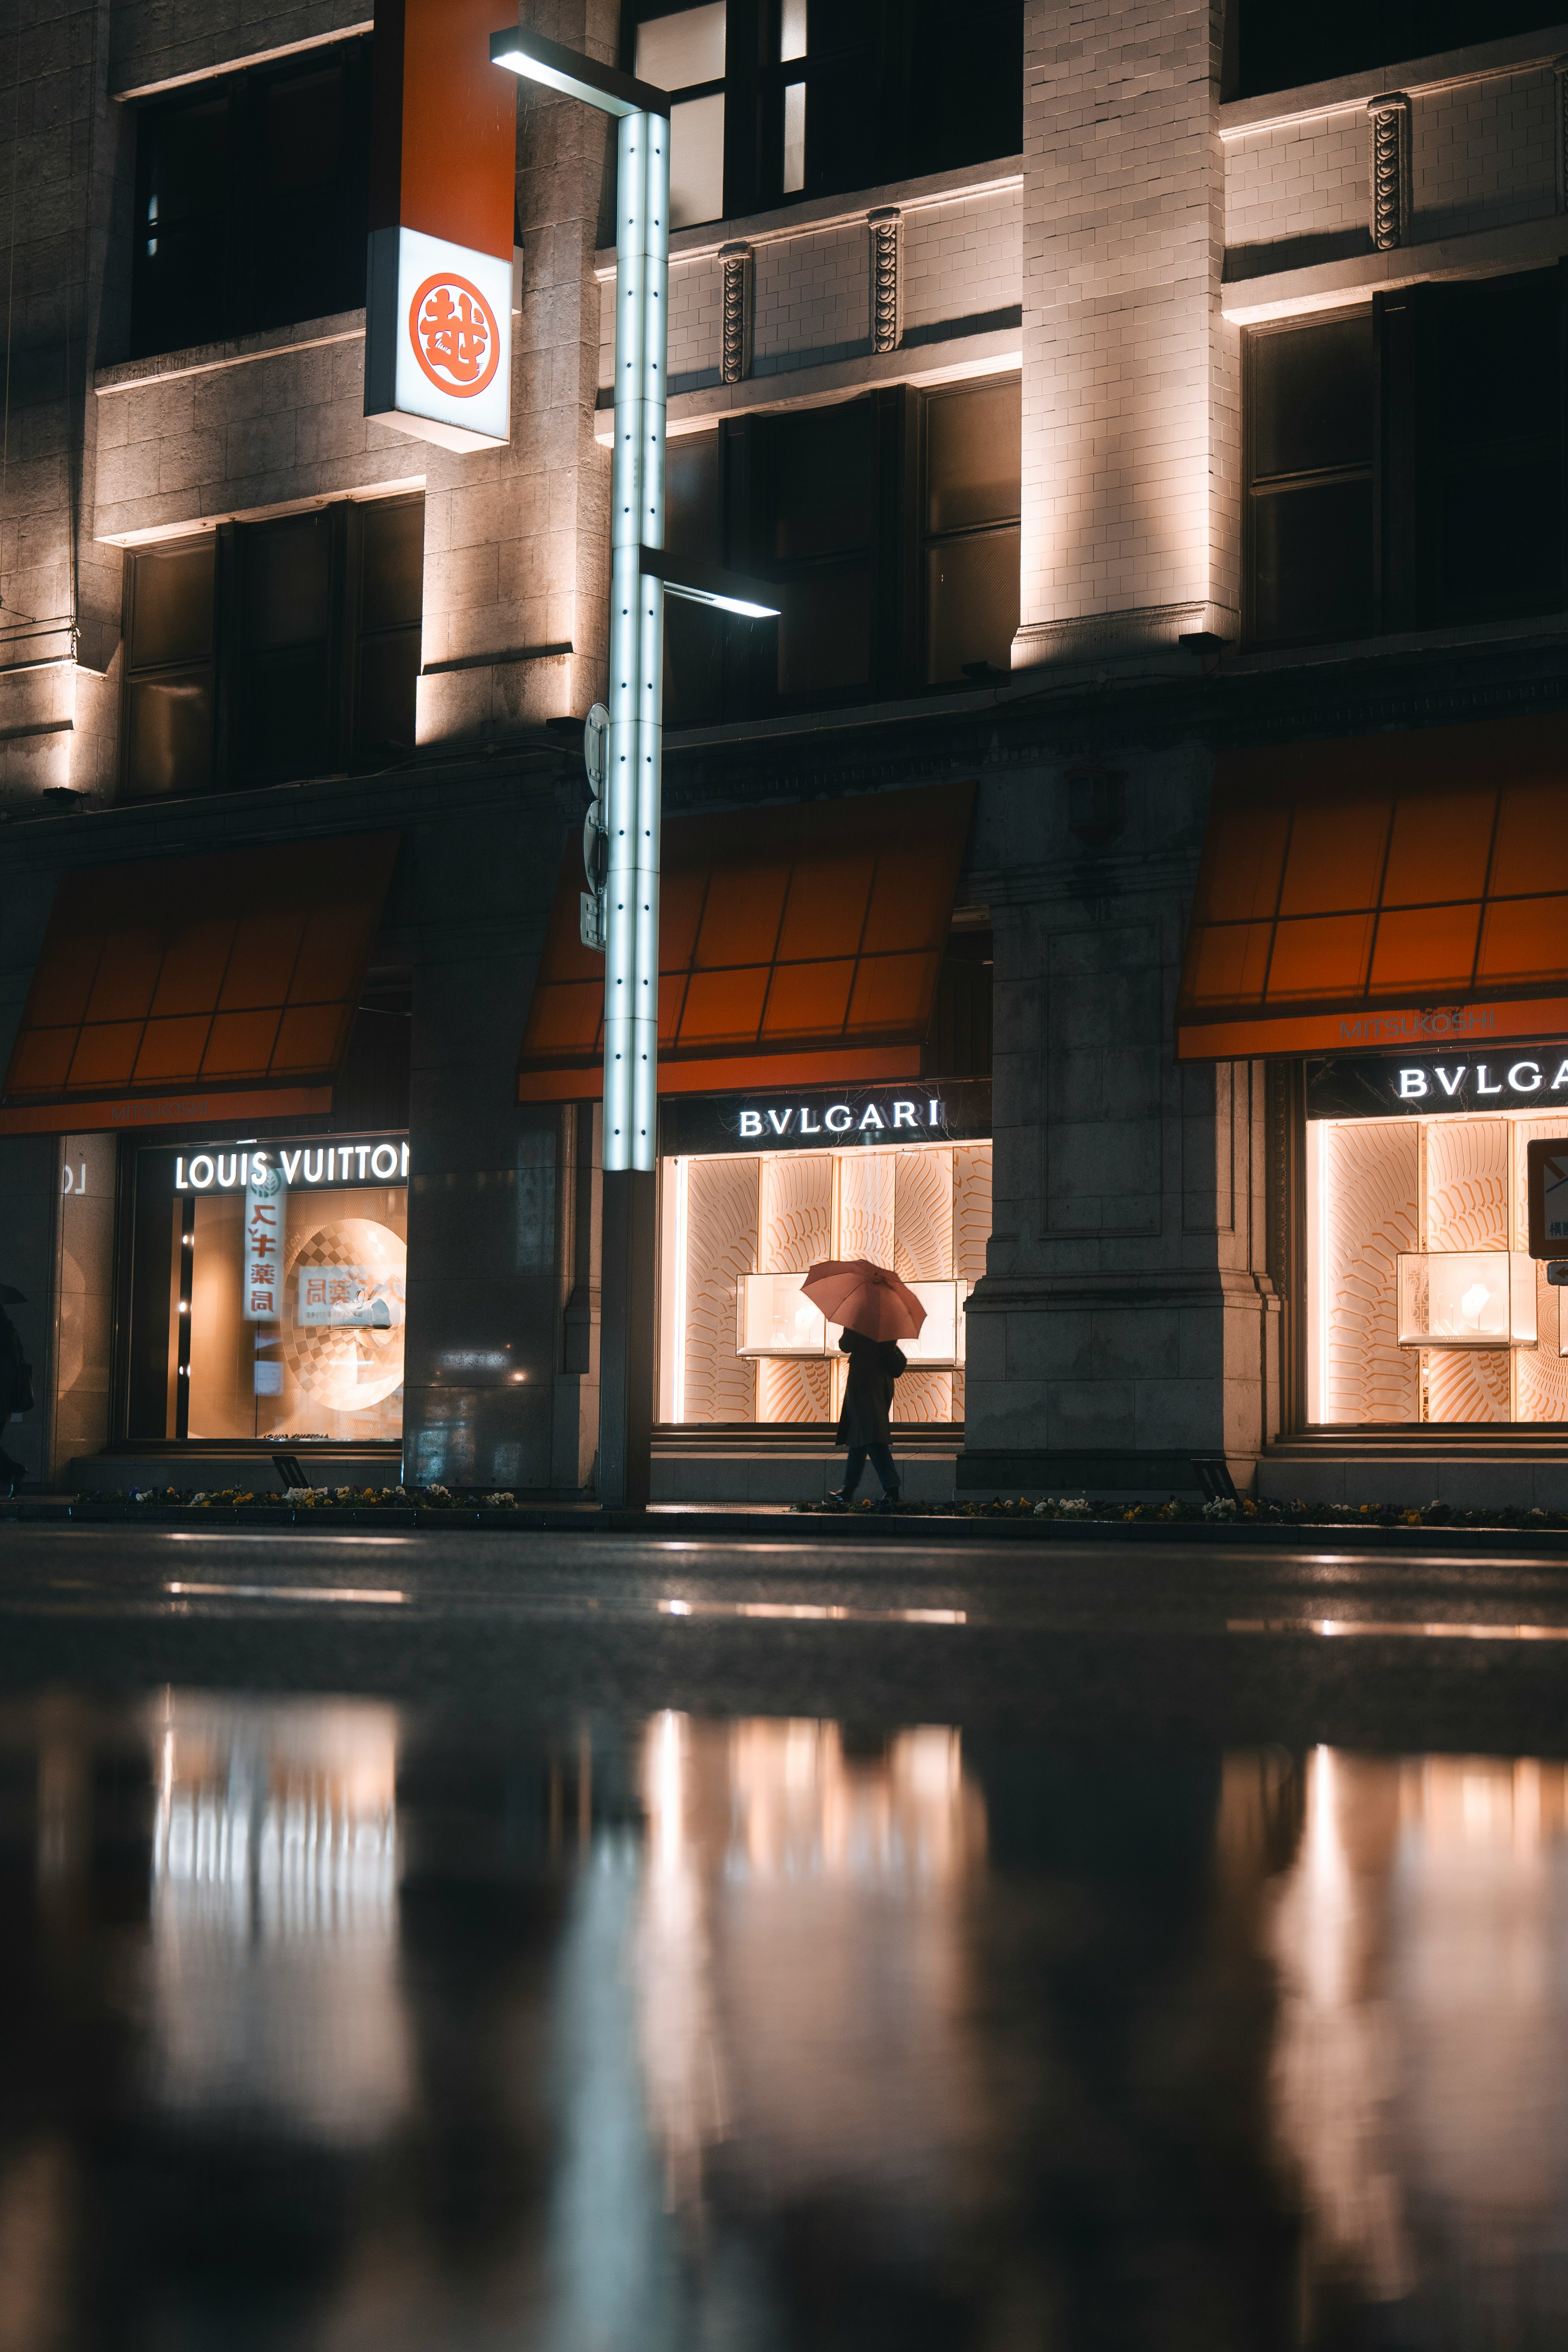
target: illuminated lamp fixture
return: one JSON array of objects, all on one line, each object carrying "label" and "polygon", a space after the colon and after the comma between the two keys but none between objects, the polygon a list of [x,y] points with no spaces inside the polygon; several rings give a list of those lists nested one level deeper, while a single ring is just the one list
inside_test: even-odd
[{"label": "illuminated lamp fixture", "polygon": [[645,545],[640,551],[642,577],[660,579],[668,594],[745,618],[777,618],[782,611],[771,584]]}]

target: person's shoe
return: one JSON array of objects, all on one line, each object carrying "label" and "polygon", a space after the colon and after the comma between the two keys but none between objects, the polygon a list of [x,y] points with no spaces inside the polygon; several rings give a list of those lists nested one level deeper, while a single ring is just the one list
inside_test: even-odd
[{"label": "person's shoe", "polygon": [[889,1493],[884,1494],[875,1507],[879,1513],[890,1514],[897,1508],[900,1496],[901,1489],[894,1489]]},{"label": "person's shoe", "polygon": [[0,1491],[8,1496],[12,1495],[27,1475],[26,1465],[0,1453]]},{"label": "person's shoe", "polygon": [[851,1507],[850,1498],[841,1490],[831,1490],[825,1498],[826,1507],[833,1510],[848,1510]]}]

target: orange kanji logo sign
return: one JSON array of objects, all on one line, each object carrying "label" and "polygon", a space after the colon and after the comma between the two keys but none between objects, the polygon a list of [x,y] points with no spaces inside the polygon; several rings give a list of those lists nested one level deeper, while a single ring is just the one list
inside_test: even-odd
[{"label": "orange kanji logo sign", "polygon": [[486,390],[495,375],[500,354],[500,333],[493,309],[479,289],[466,278],[451,272],[428,278],[416,290],[409,312],[409,331],[414,351],[426,375],[441,390],[458,398],[471,397]]}]

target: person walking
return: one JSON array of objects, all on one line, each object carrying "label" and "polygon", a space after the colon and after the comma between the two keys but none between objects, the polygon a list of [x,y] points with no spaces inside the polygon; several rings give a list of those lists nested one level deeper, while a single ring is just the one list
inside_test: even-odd
[{"label": "person walking", "polygon": [[903,1352],[893,1340],[879,1340],[852,1328],[845,1328],[838,1346],[850,1358],[842,1409],[836,1434],[837,1444],[848,1448],[844,1486],[829,1495],[828,1502],[843,1508],[850,1505],[868,1456],[884,1489],[879,1510],[891,1511],[899,1498],[901,1485],[889,1449],[889,1412],[896,1381],[908,1367]]},{"label": "person walking", "polygon": [[11,1457],[4,1449],[4,1431],[13,1414],[30,1410],[33,1401],[31,1374],[20,1336],[5,1309],[7,1306],[25,1303],[22,1294],[7,1285],[0,1284],[0,1488],[10,1494],[26,1475],[26,1465]]}]

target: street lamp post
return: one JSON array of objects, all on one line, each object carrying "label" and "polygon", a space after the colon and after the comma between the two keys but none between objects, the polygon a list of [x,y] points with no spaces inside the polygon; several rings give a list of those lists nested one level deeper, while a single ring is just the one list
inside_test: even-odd
[{"label": "street lamp post", "polygon": [[491,62],[617,118],[617,239],[608,715],[603,821],[607,850],[602,941],[605,955],[599,1501],[609,1507],[645,1507],[648,1499],[654,1369],[663,616],[667,592],[752,618],[777,612],[766,588],[725,573],[695,571],[664,555],[670,118],[668,94],[530,31],[510,26],[490,37]]}]

